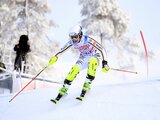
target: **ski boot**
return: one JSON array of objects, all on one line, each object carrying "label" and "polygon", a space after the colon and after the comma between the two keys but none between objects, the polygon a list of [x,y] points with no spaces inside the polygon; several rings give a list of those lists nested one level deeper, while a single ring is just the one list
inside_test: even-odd
[{"label": "ski boot", "polygon": [[68,93],[66,93],[68,89],[68,87],[67,89],[64,85],[59,91],[59,93],[55,99],[54,99],[49,100],[55,103],[56,105],[60,99],[66,94]]},{"label": "ski boot", "polygon": [[92,83],[88,82],[85,82],[83,86],[82,92],[81,93],[79,97],[77,97],[75,98],[81,101],[83,101],[83,99],[85,95],[87,92],[88,91],[90,90],[90,84]]},{"label": "ski boot", "polygon": [[82,92],[80,96],[75,98],[78,100],[83,101],[84,95],[85,97],[86,91],[84,90],[82,90]]}]

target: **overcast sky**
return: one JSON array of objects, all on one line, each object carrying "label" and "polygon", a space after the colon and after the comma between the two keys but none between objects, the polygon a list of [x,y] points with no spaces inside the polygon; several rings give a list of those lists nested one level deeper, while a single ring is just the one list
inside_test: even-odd
[{"label": "overcast sky", "polygon": [[[160,1],[155,0],[149,1],[151,0],[146,1],[142,1],[136,0],[131,1],[117,0],[119,4],[120,7],[127,13],[130,18],[129,30],[127,34],[131,37],[135,36],[136,38],[140,37],[139,31],[142,30],[143,33],[146,41],[147,47],[151,49],[155,47],[157,49],[159,48],[160,44],[160,39],[159,41],[160,33],[160,27],[159,29],[160,23],[160,15],[159,13],[160,9],[159,4],[160,6]],[[56,40],[61,41],[59,40],[64,41],[64,45],[66,40],[67,43],[68,37],[68,32],[70,28],[71,27],[77,23],[82,20],[81,13],[80,15],[81,6],[78,5],[78,0],[67,0],[69,1],[63,0],[58,1],[56,0],[48,0],[49,4],[49,5],[51,8],[52,12],[50,16],[59,26],[59,27],[53,30],[53,35],[49,34],[49,36],[54,38]]]}]

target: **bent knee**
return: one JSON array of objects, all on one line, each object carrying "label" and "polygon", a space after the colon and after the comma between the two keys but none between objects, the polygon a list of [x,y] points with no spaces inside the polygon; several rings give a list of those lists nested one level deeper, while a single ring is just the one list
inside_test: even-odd
[{"label": "bent knee", "polygon": [[97,58],[91,58],[89,61],[88,71],[87,72],[89,75],[94,77],[98,66],[98,62]]},{"label": "bent knee", "polygon": [[68,81],[73,81],[79,72],[80,70],[79,66],[75,64],[71,69],[66,78]]}]

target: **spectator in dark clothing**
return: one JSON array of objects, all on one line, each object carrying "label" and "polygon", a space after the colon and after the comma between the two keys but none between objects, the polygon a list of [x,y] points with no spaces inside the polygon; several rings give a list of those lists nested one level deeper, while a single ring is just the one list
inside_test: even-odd
[{"label": "spectator in dark clothing", "polygon": [[[25,64],[26,62],[26,55],[30,50],[30,45],[28,44],[28,40],[29,40],[27,35],[21,35],[19,41],[19,43],[15,45],[14,50],[15,52],[16,50],[16,56],[14,65],[14,69],[16,70],[20,69],[20,71],[22,66],[22,62],[23,60]],[[24,70],[25,72],[25,67]]]},{"label": "spectator in dark clothing", "polygon": [[[0,63],[0,67],[6,69],[5,64],[1,62]],[[0,73],[4,72],[4,71],[0,69]]]}]

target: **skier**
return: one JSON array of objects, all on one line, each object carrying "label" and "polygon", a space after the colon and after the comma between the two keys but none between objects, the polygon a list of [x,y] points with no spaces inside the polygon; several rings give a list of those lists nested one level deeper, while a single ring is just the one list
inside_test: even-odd
[{"label": "skier", "polygon": [[59,55],[65,51],[72,46],[76,49],[78,49],[80,53],[80,55],[77,61],[73,67],[72,67],[64,81],[63,87],[59,90],[59,93],[55,99],[52,99],[50,100],[56,104],[61,98],[61,97],[65,95],[69,87],[72,83],[73,81],[76,77],[79,72],[83,69],[88,68],[87,73],[86,79],[83,85],[83,88],[81,93],[79,97],[76,98],[82,101],[87,91],[90,90],[90,86],[95,77],[97,68],[99,64],[100,58],[102,58],[102,71],[104,72],[108,72],[110,69],[106,60],[106,53],[104,48],[96,41],[92,38],[86,35],[83,35],[82,28],[81,26],[77,25],[71,29],[69,33],[70,41],[64,45],[64,46],[55,56],[50,59],[49,64],[51,65],[57,61]]},{"label": "skier", "polygon": [[[28,40],[29,40],[27,35],[21,35],[19,41],[19,43],[14,46],[14,51],[16,51],[16,56],[14,66],[14,70],[16,70],[20,69],[21,72],[22,61],[24,61],[25,64],[26,62],[26,55],[29,51],[30,53],[30,45],[28,45]],[[25,72],[25,68],[24,66],[24,70]]]}]

